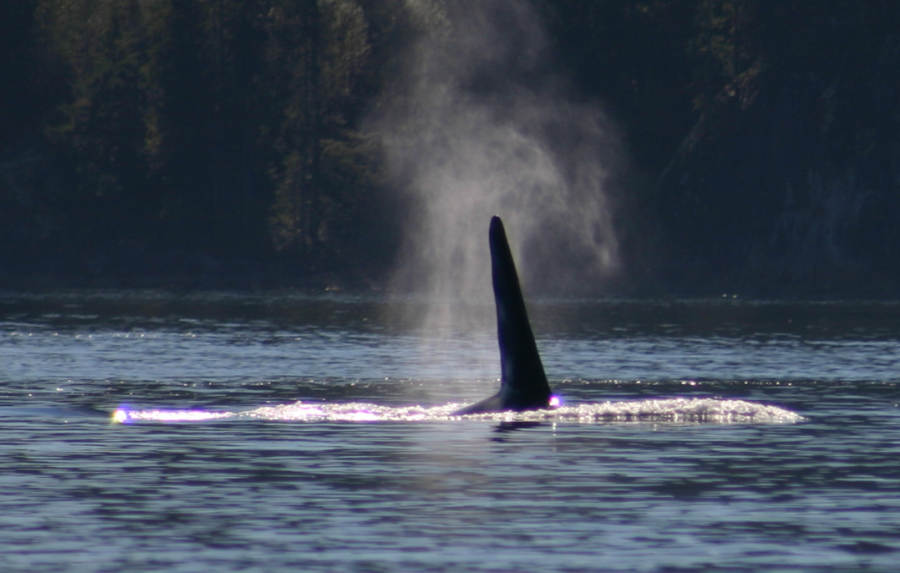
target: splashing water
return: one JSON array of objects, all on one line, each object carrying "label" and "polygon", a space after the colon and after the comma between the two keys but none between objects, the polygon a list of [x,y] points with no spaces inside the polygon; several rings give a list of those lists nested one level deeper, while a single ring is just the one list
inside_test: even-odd
[{"label": "splashing water", "polygon": [[[491,301],[487,231],[490,215],[500,215],[507,225],[523,284],[535,291],[591,290],[618,268],[618,249],[607,193],[613,165],[619,164],[618,144],[606,117],[595,107],[575,102],[567,93],[564,82],[552,69],[545,34],[530,3],[510,0],[476,0],[447,4],[425,0],[410,3],[420,12],[422,32],[397,89],[374,122],[374,129],[381,135],[395,184],[408,192],[413,207],[406,229],[405,252],[395,274],[394,287],[426,293],[435,301],[460,300]],[[463,320],[484,321],[486,312],[467,317],[456,308],[453,317],[437,305],[420,318],[432,329]]]},{"label": "splashing water", "polygon": [[219,420],[259,420],[305,422],[381,422],[440,421],[470,419],[505,422],[563,422],[586,423],[635,422],[690,423],[795,423],[804,420],[800,415],[778,407],[739,400],[695,399],[676,398],[650,400],[594,403],[525,412],[505,412],[460,416],[452,415],[462,404],[452,404],[429,408],[419,406],[391,407],[365,403],[297,403],[275,406],[266,406],[243,412],[210,412],[195,410],[157,410],[135,411],[120,409],[113,414],[112,421],[116,423],[145,422],[199,422]]}]

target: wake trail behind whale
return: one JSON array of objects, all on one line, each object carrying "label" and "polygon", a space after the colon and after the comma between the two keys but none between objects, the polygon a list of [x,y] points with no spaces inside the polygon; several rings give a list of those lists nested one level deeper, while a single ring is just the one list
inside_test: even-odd
[{"label": "wake trail behind whale", "polygon": [[630,401],[610,401],[559,407],[525,412],[497,412],[458,416],[452,415],[463,404],[454,403],[433,407],[414,406],[394,407],[361,402],[341,403],[317,402],[302,402],[273,406],[264,406],[241,412],[188,410],[137,410],[119,409],[113,415],[113,422],[120,423],[146,422],[195,422],[259,420],[289,422],[409,422],[475,420],[506,422],[543,422],[588,424],[645,422],[682,424],[687,423],[731,424],[738,423],[795,423],[804,420],[802,416],[780,407],[739,400],[700,398],[673,398]]}]

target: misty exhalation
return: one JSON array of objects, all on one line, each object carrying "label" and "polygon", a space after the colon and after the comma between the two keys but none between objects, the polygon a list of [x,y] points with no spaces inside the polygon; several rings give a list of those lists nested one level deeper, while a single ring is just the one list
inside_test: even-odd
[{"label": "misty exhalation", "polygon": [[552,47],[530,3],[511,0],[476,0],[452,3],[425,0],[415,3],[419,16],[420,35],[385,107],[372,121],[384,144],[391,176],[410,201],[404,248],[394,276],[394,287],[431,294],[436,300],[461,298],[488,301],[490,296],[489,259],[484,231],[492,215],[500,215],[506,223],[525,287],[539,291],[594,291],[619,266],[618,249],[608,190],[621,154],[609,121],[599,108],[577,101],[553,66]]}]

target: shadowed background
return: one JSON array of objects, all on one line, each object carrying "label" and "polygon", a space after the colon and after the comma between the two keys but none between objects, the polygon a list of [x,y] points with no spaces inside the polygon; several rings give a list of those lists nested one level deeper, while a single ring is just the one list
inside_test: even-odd
[{"label": "shadowed background", "polygon": [[[527,288],[537,291],[642,294],[714,294],[733,291],[760,296],[896,296],[898,281],[898,83],[898,8],[895,2],[727,0],[602,0],[447,2],[436,0],[127,0],[27,0],[0,5],[0,283],[10,287],[98,286],[407,288],[467,293],[480,256],[470,242],[494,211],[508,219],[514,248],[530,253],[522,272]],[[450,261],[459,272],[440,276],[435,261]]]}]

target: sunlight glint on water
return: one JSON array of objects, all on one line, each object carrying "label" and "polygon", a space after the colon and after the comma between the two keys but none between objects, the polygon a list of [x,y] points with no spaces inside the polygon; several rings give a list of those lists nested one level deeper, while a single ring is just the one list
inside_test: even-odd
[{"label": "sunlight glint on water", "polygon": [[[497,391],[496,342],[493,331],[454,332],[445,339],[432,338],[413,323],[394,322],[387,306],[416,301],[348,297],[136,296],[0,297],[0,484],[5,490],[0,502],[0,567],[10,571],[433,571],[740,571],[893,572],[900,545],[900,376],[900,305],[625,302],[536,302],[530,306],[546,369],[562,406],[543,412],[452,417],[454,409]],[[492,364],[489,372],[471,362],[473,354]]]},{"label": "sunlight glint on water", "polygon": [[452,404],[430,408],[414,407],[391,407],[365,403],[317,404],[296,403],[276,406],[267,406],[240,412],[218,412],[194,410],[135,410],[117,409],[111,419],[118,423],[145,421],[168,422],[200,422],[214,420],[262,420],[316,422],[405,422],[473,419],[508,422],[575,422],[579,423],[620,422],[727,423],[790,423],[802,421],[803,417],[782,408],[738,400],[695,399],[675,398],[676,399],[609,402],[556,407],[548,410],[476,414],[461,416],[452,415],[464,404]]}]

